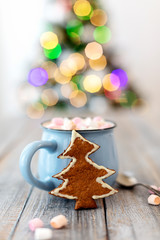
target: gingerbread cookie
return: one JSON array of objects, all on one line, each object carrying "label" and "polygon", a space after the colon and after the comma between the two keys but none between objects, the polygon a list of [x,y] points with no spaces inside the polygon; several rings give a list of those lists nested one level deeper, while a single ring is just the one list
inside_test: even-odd
[{"label": "gingerbread cookie", "polygon": [[81,136],[79,133],[74,130],[72,132],[72,136],[70,144],[64,152],[57,157],[63,159],[69,158],[72,159],[68,166],[59,173],[53,176],[54,177],[64,181],[62,184],[50,192],[50,194],[64,198],[71,199],[75,199],[76,201],[75,209],[86,208],[96,208],[97,206],[94,200],[95,199],[103,198],[111,195],[118,192],[110,186],[101,180],[108,177],[115,173],[115,171],[98,165],[91,160],[88,156],[92,153],[99,149],[98,145],[89,141]]}]

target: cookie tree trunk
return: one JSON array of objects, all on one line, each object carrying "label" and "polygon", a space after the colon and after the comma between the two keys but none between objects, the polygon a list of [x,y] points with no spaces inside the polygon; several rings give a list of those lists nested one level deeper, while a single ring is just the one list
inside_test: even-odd
[{"label": "cookie tree trunk", "polygon": [[96,202],[91,198],[81,199],[80,198],[76,200],[75,209],[78,210],[76,209],[91,208],[97,208]]}]

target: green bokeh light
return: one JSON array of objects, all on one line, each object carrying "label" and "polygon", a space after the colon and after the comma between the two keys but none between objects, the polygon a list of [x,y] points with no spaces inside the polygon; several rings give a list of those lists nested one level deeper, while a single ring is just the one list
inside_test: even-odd
[{"label": "green bokeh light", "polygon": [[77,20],[72,20],[70,21],[69,21],[66,27],[67,34],[71,37],[75,37],[73,36],[77,35],[81,36],[83,32],[83,25],[81,21]]},{"label": "green bokeh light", "polygon": [[121,105],[122,106],[128,108],[132,107],[135,102],[137,99],[137,97],[134,92],[130,91],[126,91],[125,94],[124,98],[125,100],[125,101],[120,103]]},{"label": "green bokeh light", "polygon": [[100,27],[96,27],[96,29],[94,31],[93,36],[94,34],[94,39],[99,43],[103,44],[109,42],[111,38],[111,32],[109,28],[105,26],[98,26]]},{"label": "green bokeh light", "polygon": [[59,44],[53,49],[49,49],[49,50],[44,48],[44,54],[47,58],[52,59],[57,59],[61,54],[62,50],[60,44]]},{"label": "green bokeh light", "polygon": [[75,75],[72,79],[71,81],[75,83],[77,86],[78,90],[84,90],[83,83],[83,79],[85,78],[81,75]]}]

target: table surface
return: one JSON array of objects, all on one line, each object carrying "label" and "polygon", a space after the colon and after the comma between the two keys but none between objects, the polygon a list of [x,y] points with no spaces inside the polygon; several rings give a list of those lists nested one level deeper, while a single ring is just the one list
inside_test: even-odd
[{"label": "table surface", "polygon": [[[41,138],[41,131],[38,125],[39,120],[16,119],[11,122],[9,119],[1,123],[0,146],[0,240],[12,239],[16,240],[20,239],[27,240],[35,239],[33,233],[28,230],[28,221],[36,217],[41,218],[44,222],[46,227],[50,227],[49,222],[51,218],[59,214],[64,214],[70,222],[66,228],[58,230],[53,230],[53,239],[59,240],[63,239],[68,240],[108,240],[144,240],[160,239],[160,206],[152,206],[148,204],[147,199],[149,195],[148,191],[140,186],[133,189],[128,190],[120,188],[118,194],[97,201],[98,209],[74,211],[74,200],[67,200],[51,196],[46,192],[32,187],[24,181],[19,170],[19,156],[24,147],[30,142]],[[115,130],[115,138],[119,157],[120,171],[132,171],[138,180],[144,183],[160,186],[160,131],[158,131],[149,122],[145,121],[138,113],[117,110],[109,113],[107,118],[112,119],[117,122],[118,126]]]}]

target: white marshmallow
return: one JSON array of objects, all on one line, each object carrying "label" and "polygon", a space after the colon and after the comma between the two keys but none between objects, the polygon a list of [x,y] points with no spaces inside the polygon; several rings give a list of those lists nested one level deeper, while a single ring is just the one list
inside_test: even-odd
[{"label": "white marshmallow", "polygon": [[47,240],[52,238],[53,236],[52,230],[47,228],[37,228],[35,231],[34,238],[37,240]]},{"label": "white marshmallow", "polygon": [[84,118],[84,122],[87,127],[89,127],[92,121],[93,120],[89,117],[88,116],[85,120]]}]

